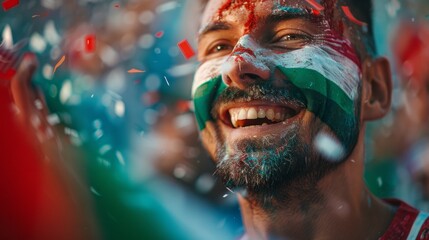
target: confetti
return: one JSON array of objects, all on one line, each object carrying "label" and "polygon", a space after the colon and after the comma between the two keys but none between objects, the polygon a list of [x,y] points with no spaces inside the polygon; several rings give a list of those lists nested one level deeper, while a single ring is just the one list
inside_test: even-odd
[{"label": "confetti", "polygon": [[171,2],[167,2],[160,5],[156,8],[156,12],[159,13],[160,13],[172,10],[180,6],[180,4],[175,1],[169,1]]},{"label": "confetti", "polygon": [[350,7],[344,6],[342,6],[342,9],[345,14],[349,19],[350,20],[355,23],[361,26],[365,26],[368,25],[364,22],[360,21],[354,17],[349,8]]},{"label": "confetti", "polygon": [[170,86],[170,85],[165,75],[164,78],[168,86]]},{"label": "confetti", "polygon": [[2,5],[4,10],[7,11],[12,8],[18,5],[19,4],[19,0],[7,0],[3,2]]},{"label": "confetti", "polygon": [[95,35],[87,35],[85,38],[85,50],[88,52],[94,52],[96,47],[96,39]]},{"label": "confetti", "polygon": [[92,187],[90,187],[90,191],[94,194],[98,196],[101,196],[101,194]]},{"label": "confetti", "polygon": [[46,11],[39,14],[36,14],[32,15],[32,18],[41,17],[46,17],[50,14],[48,13],[50,12]]},{"label": "confetti", "polygon": [[314,0],[306,0],[308,4],[309,3],[316,11],[317,9],[317,13],[321,13],[319,12],[324,10],[324,7],[319,4],[319,3]]},{"label": "confetti", "polygon": [[56,71],[58,67],[59,67],[64,63],[65,59],[65,55],[61,57],[61,58],[57,63],[54,68],[53,73],[53,75]]},{"label": "confetti", "polygon": [[340,161],[345,156],[345,152],[344,148],[338,141],[338,140],[324,133],[319,133],[316,137],[314,141],[315,147],[321,155],[329,161],[333,162]]},{"label": "confetti", "polygon": [[185,59],[189,59],[195,55],[195,53],[188,41],[186,39],[181,41],[177,44],[177,45],[181,51],[185,58]]},{"label": "confetti", "polygon": [[378,186],[381,187],[382,187],[383,183],[382,179],[383,178],[379,177],[377,179]]},{"label": "confetti", "polygon": [[126,72],[133,74],[137,73],[141,73],[145,72],[145,71],[133,68],[129,70]]},{"label": "confetti", "polygon": [[155,36],[157,38],[161,38],[163,36],[164,32],[162,31],[160,31],[156,33]]},{"label": "confetti", "polygon": [[117,3],[115,4],[114,5],[115,8],[119,8],[121,6]]},{"label": "confetti", "polygon": [[310,12],[314,15],[319,16],[320,15],[320,11],[319,11],[315,9],[311,9],[312,12]]}]

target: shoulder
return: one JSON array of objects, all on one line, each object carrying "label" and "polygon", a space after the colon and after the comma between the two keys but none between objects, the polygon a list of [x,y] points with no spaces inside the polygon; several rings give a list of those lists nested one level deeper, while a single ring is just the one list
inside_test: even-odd
[{"label": "shoulder", "polygon": [[425,212],[420,211],[412,207],[406,203],[402,201],[394,199],[388,199],[384,201],[393,206],[397,208],[394,218],[391,223],[389,227],[380,240],[403,240],[425,239],[429,240],[429,214]]}]

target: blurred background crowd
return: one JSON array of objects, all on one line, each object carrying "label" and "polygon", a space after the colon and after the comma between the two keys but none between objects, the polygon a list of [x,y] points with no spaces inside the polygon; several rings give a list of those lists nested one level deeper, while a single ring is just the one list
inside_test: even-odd
[{"label": "blurred background crowd", "polygon": [[[243,232],[241,220],[235,194],[223,186],[213,173],[214,165],[201,146],[190,100],[193,73],[198,65],[196,58],[184,55],[179,43],[185,40],[195,50],[200,7],[197,0],[107,0],[34,0],[22,1],[6,0],[0,12],[0,92],[2,172],[0,176],[1,239],[237,239]],[[394,90],[392,112],[385,119],[370,124],[367,134],[367,151],[365,179],[374,194],[386,198],[394,197],[402,199],[422,210],[429,210],[429,5],[425,0],[376,0],[374,8],[375,35],[379,55],[387,56],[391,61],[394,78]]]}]

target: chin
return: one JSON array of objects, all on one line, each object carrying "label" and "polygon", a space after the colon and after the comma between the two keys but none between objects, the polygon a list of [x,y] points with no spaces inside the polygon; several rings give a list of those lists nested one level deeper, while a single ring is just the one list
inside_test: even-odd
[{"label": "chin", "polygon": [[[320,149],[316,148],[314,143],[317,135],[323,133],[336,139],[327,126],[313,127],[314,132],[308,132],[309,126],[303,126],[303,120],[284,128],[268,134],[255,137],[248,135],[238,138],[222,131],[216,139],[217,145],[214,154],[217,167],[216,173],[224,182],[229,188],[244,188],[253,192],[257,192],[274,193],[279,185],[286,186],[298,181],[304,181],[313,185],[331,171],[336,168],[346,160],[346,155],[335,161],[331,161],[325,158]],[[221,124],[216,124],[218,131],[222,129]],[[319,123],[317,119],[313,124]]]}]

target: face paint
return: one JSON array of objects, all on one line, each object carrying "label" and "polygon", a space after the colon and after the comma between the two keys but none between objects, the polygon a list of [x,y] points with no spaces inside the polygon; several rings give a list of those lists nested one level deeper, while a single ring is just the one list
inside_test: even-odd
[{"label": "face paint", "polygon": [[[349,41],[344,39],[340,31],[330,28],[332,19],[306,17],[312,11],[301,7],[300,0],[289,4],[280,4],[276,1],[255,1],[253,12],[243,15],[244,7],[240,9],[229,0],[220,5],[220,9],[235,10],[220,14],[220,10],[215,13],[210,23],[226,22],[241,30],[224,30],[232,36],[228,38],[234,47],[232,51],[223,52],[219,55],[210,55],[197,71],[194,79],[193,94],[196,117],[205,145],[210,147],[212,155],[217,161],[218,171],[225,181],[241,186],[260,188],[265,188],[267,183],[271,187],[276,183],[305,176],[321,176],[342,162],[353,150],[358,138],[359,130],[359,111],[360,63]],[[297,114],[291,114],[290,119],[284,118],[283,122],[240,128],[229,126],[227,120],[237,118],[225,114],[227,107],[252,108],[252,102],[258,107],[272,106],[280,108],[288,104],[299,105]],[[316,137],[321,133],[326,134],[344,150],[344,158],[338,159],[333,163],[320,159],[322,155],[315,145]],[[265,33],[263,18],[274,14],[281,17],[283,12],[290,13],[299,20],[282,20]],[[212,53],[214,39],[221,39],[225,44],[223,33],[219,33],[207,42],[202,43],[203,54]],[[298,40],[283,39],[284,36],[295,33],[302,29],[310,38],[302,38],[297,33]],[[249,22],[253,15],[258,17],[251,29],[244,27],[238,22]],[[249,74],[250,81],[241,82],[241,74]],[[272,47],[271,40],[285,48]],[[276,36],[269,36],[265,41],[263,37],[271,34]],[[277,35],[277,31],[284,31]]]},{"label": "face paint", "polygon": [[[267,68],[267,66],[273,66],[282,72],[286,80],[302,91],[306,98],[306,104],[307,110],[312,112],[331,128],[341,142],[345,143],[347,149],[351,151],[350,135],[350,128],[357,127],[356,110],[360,70],[356,62],[356,57],[349,58],[327,45],[309,45],[293,51],[281,54],[276,54],[269,50],[258,47],[247,34],[239,40],[236,50],[230,55],[235,61],[248,61],[258,68]],[[194,103],[197,120],[200,130],[204,130],[206,121],[214,121],[210,113],[214,102],[223,90],[227,88],[220,75],[228,63],[227,58],[222,58],[205,62],[196,73],[193,88]],[[202,82],[203,78],[208,80]]]},{"label": "face paint", "polygon": [[247,33],[254,27],[256,19],[255,14],[255,1],[242,0],[238,0],[234,1],[232,0],[228,0],[219,8],[218,13],[218,18],[222,18],[224,14],[224,12],[228,10],[232,10],[244,7],[248,13],[249,13],[248,18],[244,25],[245,29],[244,32]]},{"label": "face paint", "polygon": [[201,65],[197,71],[195,75],[192,89],[192,93],[196,118],[199,129],[201,131],[205,129],[207,121],[213,121],[211,114],[211,108],[214,102],[223,91],[227,88],[226,84],[222,80],[220,74],[220,70],[222,66],[226,59],[226,57],[208,61]]}]

